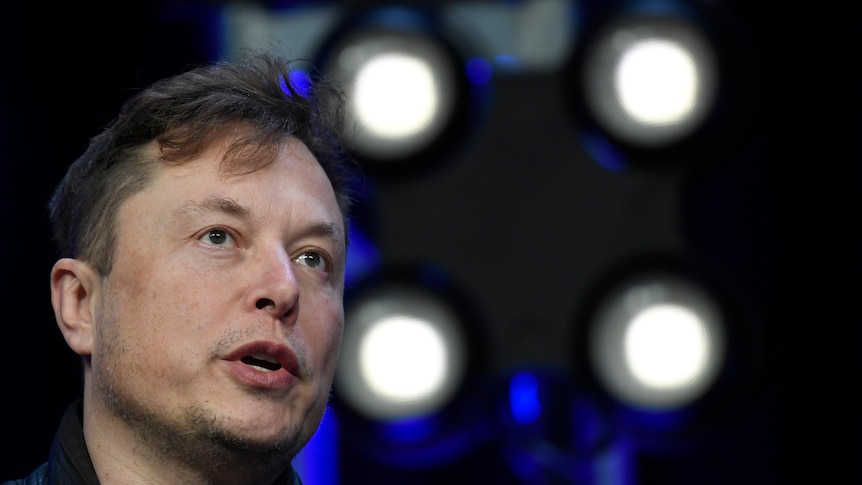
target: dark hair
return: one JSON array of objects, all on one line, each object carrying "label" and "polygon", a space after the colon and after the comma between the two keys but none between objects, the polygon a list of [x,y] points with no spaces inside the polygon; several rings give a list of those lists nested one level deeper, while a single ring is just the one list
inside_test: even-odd
[{"label": "dark hair", "polygon": [[100,134],[91,139],[88,149],[70,167],[48,204],[55,243],[61,257],[75,257],[91,263],[102,275],[110,273],[115,239],[115,216],[125,199],[148,186],[158,162],[178,164],[193,159],[221,137],[232,139],[220,168],[227,173],[239,174],[252,172],[272,163],[279,148],[291,137],[301,140],[316,158],[332,183],[346,226],[352,198],[350,187],[355,164],[339,140],[343,119],[343,97],[339,88],[313,71],[296,69],[297,61],[289,61],[271,53],[253,52],[229,61],[214,62],[157,82],[137,93],[124,104],[117,118]]}]

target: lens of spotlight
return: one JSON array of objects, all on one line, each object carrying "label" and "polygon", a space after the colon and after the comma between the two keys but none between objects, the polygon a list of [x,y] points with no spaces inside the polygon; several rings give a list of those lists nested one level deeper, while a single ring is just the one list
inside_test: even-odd
[{"label": "lens of spotlight", "polygon": [[651,39],[632,44],[620,57],[614,83],[622,108],[634,120],[640,123],[650,125],[671,124],[683,122],[691,115],[696,106],[699,81],[696,62],[684,47],[674,42],[658,39]]},{"label": "lens of spotlight", "polygon": [[466,371],[467,342],[459,315],[447,302],[429,290],[401,285],[388,285],[368,292],[350,304],[346,312],[346,321],[341,355],[335,382],[335,391],[359,413],[376,420],[394,420],[431,414],[445,406],[457,390]]},{"label": "lens of spotlight", "polygon": [[344,137],[350,148],[361,157],[384,163],[392,163],[418,155],[442,135],[453,118],[460,87],[457,77],[457,62],[439,40],[420,31],[406,31],[357,28],[332,47],[326,71],[344,85],[349,109],[347,115],[350,126]]},{"label": "lens of spotlight", "polygon": [[706,368],[710,345],[708,332],[698,314],[690,309],[679,305],[658,304],[645,308],[633,316],[625,330],[624,341],[624,350],[625,360],[633,377],[644,385],[656,389],[672,389],[676,387],[686,386],[697,380]]},{"label": "lens of spotlight", "polygon": [[600,126],[610,134],[623,142],[636,146],[654,148],[674,144],[695,132],[702,124],[713,109],[717,94],[717,58],[706,36],[697,26],[682,19],[647,16],[628,16],[612,22],[590,41],[583,69],[584,102]]},{"label": "lens of spotlight", "polygon": [[665,274],[654,274],[632,278],[608,294],[595,314],[589,350],[591,362],[601,383],[615,398],[632,407],[670,410],[686,406],[701,396],[714,382],[723,364],[724,352],[724,324],[718,304],[701,288],[693,282],[677,276]]},{"label": "lens of spotlight", "polygon": [[403,53],[389,52],[371,58],[359,68],[353,87],[353,113],[358,122],[372,135],[382,138],[402,138],[416,135],[427,128],[435,116],[440,97],[431,66],[425,61]]},{"label": "lens of spotlight", "polygon": [[369,327],[361,338],[359,351],[360,369],[363,379],[374,393],[393,401],[407,401],[425,399],[439,389],[446,377],[448,364],[445,336],[430,322],[410,315],[393,315],[381,319],[375,324]]}]

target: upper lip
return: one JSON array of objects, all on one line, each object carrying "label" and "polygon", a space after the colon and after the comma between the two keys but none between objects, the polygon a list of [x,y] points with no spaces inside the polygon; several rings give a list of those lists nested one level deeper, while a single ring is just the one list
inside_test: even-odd
[{"label": "upper lip", "polygon": [[276,362],[283,368],[295,376],[300,376],[300,365],[295,353],[286,345],[276,342],[264,340],[259,340],[244,344],[233,351],[226,358],[227,360],[238,361],[246,357],[264,357],[268,360],[272,360]]}]

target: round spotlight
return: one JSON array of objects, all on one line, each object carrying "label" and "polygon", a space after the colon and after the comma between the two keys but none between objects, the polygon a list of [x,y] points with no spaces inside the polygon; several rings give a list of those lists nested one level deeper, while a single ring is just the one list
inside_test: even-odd
[{"label": "round spotlight", "polygon": [[604,298],[594,314],[589,349],[591,363],[601,384],[617,399],[634,408],[669,410],[685,407],[702,396],[715,382],[724,363],[725,349],[725,324],[719,304],[698,284],[680,276],[668,273],[651,273],[632,278],[617,287]]},{"label": "round spotlight", "polygon": [[624,338],[624,354],[625,360],[634,378],[645,385],[657,390],[685,387],[699,378],[708,364],[710,340],[709,330],[696,312],[689,308],[674,304],[659,303],[644,308],[632,317],[625,331]]},{"label": "round spotlight", "polygon": [[701,81],[696,62],[689,51],[682,44],[665,39],[654,38],[633,43],[620,57],[614,79],[614,85],[620,104],[630,119],[645,126],[680,124],[692,116],[698,106],[698,97],[703,92],[698,88]]},{"label": "round spotlight", "polygon": [[440,141],[464,130],[457,114],[464,110],[468,83],[460,51],[429,17],[417,11],[388,7],[357,14],[333,34],[321,50],[320,64],[325,72],[343,86],[347,101],[347,129],[342,138],[357,157],[382,170],[397,171],[414,161],[434,157],[447,143]]},{"label": "round spotlight", "polygon": [[467,340],[459,314],[449,303],[428,289],[392,284],[379,287],[359,297],[348,306],[340,361],[335,381],[335,388],[342,398],[360,413],[371,419],[387,421],[433,414],[447,404],[459,388],[467,368]]},{"label": "round spotlight", "polygon": [[440,80],[436,78],[431,66],[427,60],[405,52],[389,51],[369,58],[358,67],[350,96],[352,114],[360,125],[373,137],[391,140],[402,140],[420,136],[429,131],[434,120],[441,118],[441,111],[452,108],[441,103]]},{"label": "round spotlight", "polygon": [[366,382],[373,393],[387,400],[398,402],[424,400],[438,392],[447,376],[448,352],[446,338],[435,324],[412,315],[395,314],[384,316],[366,329],[358,342],[361,379]]},{"label": "round spotlight", "polygon": [[583,98],[587,108],[598,124],[613,137],[625,143],[646,148],[662,147],[676,143],[695,132],[707,118],[715,106],[718,82],[718,63],[716,55],[706,35],[698,26],[683,19],[651,16],[624,16],[610,23],[591,40],[582,67]]}]

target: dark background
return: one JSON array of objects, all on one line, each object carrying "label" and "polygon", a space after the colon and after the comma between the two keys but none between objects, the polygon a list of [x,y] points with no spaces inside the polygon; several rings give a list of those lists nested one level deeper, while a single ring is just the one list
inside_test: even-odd
[{"label": "dark background", "polygon": [[[859,32],[856,6],[797,2],[736,0],[725,3],[745,31],[759,75],[753,79],[747,145],[723,165],[697,181],[689,210],[708,221],[690,227],[692,243],[744,277],[765,316],[760,322],[762,377],[744,411],[709,439],[678,453],[644,463],[644,483],[845,483],[860,481],[860,348],[858,312],[859,276]],[[213,58],[213,24],[200,21],[217,2],[12,2],[0,7],[0,35],[3,41],[0,111],[0,215],[6,233],[0,242],[3,259],[4,373],[0,435],[6,441],[0,462],[0,480],[22,477],[45,459],[56,424],[69,401],[80,393],[79,363],[57,331],[49,299],[48,274],[55,258],[44,208],[50,193],[69,163],[85,150],[88,139],[112,120],[126,96],[155,80]],[[475,459],[473,464],[442,473],[447,483],[458,483],[454,476],[500,465]],[[346,482],[366,466],[370,476],[385,482],[386,471],[351,462],[348,453]]]}]

